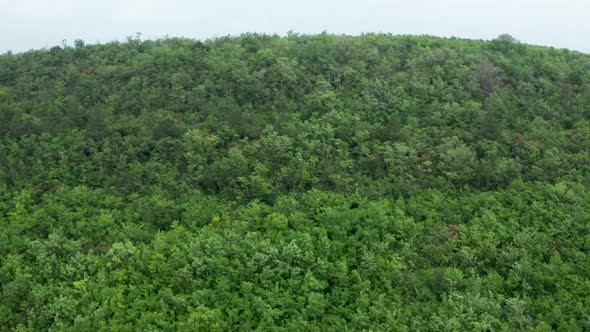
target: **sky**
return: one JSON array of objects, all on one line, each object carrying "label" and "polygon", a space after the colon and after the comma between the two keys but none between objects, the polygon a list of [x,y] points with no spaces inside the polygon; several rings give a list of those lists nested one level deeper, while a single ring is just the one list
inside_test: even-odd
[{"label": "sky", "polygon": [[144,40],[168,36],[204,39],[250,32],[285,34],[289,31],[304,34],[328,33],[357,35],[362,33],[423,34],[446,37],[457,37],[475,39],[492,39],[505,32],[524,43],[570,49],[590,53],[590,0],[363,0],[359,1],[341,0],[207,0],[9,0],[0,0],[0,54],[8,51],[19,52],[65,44],[72,45],[77,38],[89,43],[103,43],[116,40],[122,41],[139,32]]}]

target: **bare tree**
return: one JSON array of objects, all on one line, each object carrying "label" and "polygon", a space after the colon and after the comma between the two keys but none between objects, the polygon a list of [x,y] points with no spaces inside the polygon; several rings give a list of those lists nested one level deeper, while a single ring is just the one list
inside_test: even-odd
[{"label": "bare tree", "polygon": [[500,77],[501,69],[497,67],[487,59],[483,57],[480,61],[476,68],[476,77],[480,85],[482,91],[486,97],[490,95],[497,89],[501,82]]}]

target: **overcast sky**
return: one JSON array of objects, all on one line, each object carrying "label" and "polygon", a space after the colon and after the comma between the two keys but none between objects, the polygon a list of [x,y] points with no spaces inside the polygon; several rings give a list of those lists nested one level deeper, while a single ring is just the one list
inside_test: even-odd
[{"label": "overcast sky", "polygon": [[245,32],[260,32],[284,34],[289,31],[308,34],[319,33],[325,30],[330,33],[359,34],[365,32],[381,32],[397,34],[426,34],[440,36],[452,36],[479,39],[492,39],[503,33],[510,34],[522,42],[590,52],[590,0],[364,0],[360,1],[342,0],[210,0],[206,1],[168,0],[0,0],[0,52],[12,51],[17,52],[60,45],[64,39],[70,45],[78,38],[90,43],[124,40],[128,36],[135,36],[136,32],[142,32],[143,39],[167,36],[179,36],[203,39]]}]

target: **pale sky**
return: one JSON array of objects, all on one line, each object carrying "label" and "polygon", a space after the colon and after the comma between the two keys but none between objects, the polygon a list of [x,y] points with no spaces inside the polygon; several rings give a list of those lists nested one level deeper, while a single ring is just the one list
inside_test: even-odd
[{"label": "pale sky", "polygon": [[424,34],[448,37],[452,36],[476,39],[492,39],[505,32],[525,43],[577,50],[590,53],[590,0],[365,0],[361,1],[341,0],[298,0],[294,1],[272,0],[212,0],[206,1],[166,0],[0,0],[0,54],[10,50],[17,52],[61,45],[64,39],[70,46],[77,38],[89,43],[103,43],[115,40],[124,40],[140,31],[143,39],[168,36],[204,39],[247,32],[274,33],[282,35],[291,30],[301,34],[330,33],[355,35],[370,32],[379,32],[397,34]]}]

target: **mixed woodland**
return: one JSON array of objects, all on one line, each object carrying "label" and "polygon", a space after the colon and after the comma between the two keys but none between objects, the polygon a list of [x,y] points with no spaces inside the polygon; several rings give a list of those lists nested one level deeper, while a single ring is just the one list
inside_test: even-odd
[{"label": "mixed woodland", "polygon": [[251,34],[203,40],[180,38],[141,40],[138,35],[121,42],[88,45],[83,42],[0,56],[0,331],[515,331],[590,331],[590,54],[523,44],[506,34],[489,41],[424,36],[300,34],[290,32],[286,36]]}]

